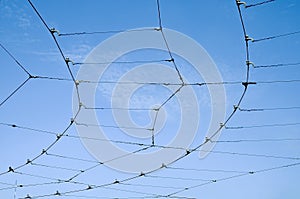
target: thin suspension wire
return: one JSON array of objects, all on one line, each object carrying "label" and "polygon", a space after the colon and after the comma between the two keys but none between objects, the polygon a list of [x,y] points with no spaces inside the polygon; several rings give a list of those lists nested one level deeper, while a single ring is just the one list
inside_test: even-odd
[{"label": "thin suspension wire", "polygon": [[15,94],[18,92],[16,91],[19,91],[31,78],[32,77],[28,77],[25,81],[20,84],[13,92],[0,103],[0,107],[6,102]]},{"label": "thin suspension wire", "polygon": [[241,107],[237,108],[240,110],[238,111],[247,112],[256,112],[269,111],[284,110],[296,110],[300,109],[300,107],[298,106],[293,106],[289,107],[280,107],[264,108],[239,108]]},{"label": "thin suspension wire", "polygon": [[293,141],[300,141],[300,138],[263,138],[259,139],[247,139],[231,140],[221,140],[215,141],[211,140],[211,142],[222,143],[233,143],[250,142],[276,142]]},{"label": "thin suspension wire", "polygon": [[167,59],[162,59],[160,60],[144,60],[128,61],[120,61],[104,62],[93,62],[95,63],[91,62],[72,62],[73,65],[98,65],[115,64],[132,64],[149,63],[155,63],[166,62],[170,62],[173,60]]},{"label": "thin suspension wire", "polygon": [[25,67],[11,54],[0,42],[0,47],[11,57],[22,70],[30,77],[31,75]]},{"label": "thin suspension wire", "polygon": [[295,66],[299,66],[300,64],[300,62],[295,62],[293,63],[280,63],[276,64],[262,65],[255,65],[252,67],[257,68],[269,68],[280,67]]},{"label": "thin suspension wire", "polygon": [[269,3],[276,1],[274,0],[265,0],[267,1],[263,1],[258,3],[247,5],[246,3],[245,8],[249,8],[258,6]]},{"label": "thin suspension wire", "polygon": [[258,39],[253,39],[252,42],[259,42],[263,41],[276,39],[278,38],[285,37],[298,34],[300,33],[300,31],[295,31],[293,32],[282,34],[271,36]]},{"label": "thin suspension wire", "polygon": [[229,177],[226,177],[218,179],[208,182],[199,184],[184,188],[184,189],[171,193],[165,196],[170,196],[187,191],[193,189],[197,188],[210,184],[223,181],[227,181],[232,179],[239,178],[245,176],[252,175],[260,173],[268,172],[272,171],[286,168],[299,166],[300,164],[300,162],[298,162],[296,163],[288,164],[275,167],[272,167],[264,169],[254,171],[250,171],[247,173],[234,175]]},{"label": "thin suspension wire", "polygon": [[258,125],[242,126],[225,126],[225,129],[236,130],[234,129],[239,129],[254,128],[270,127],[279,127],[292,126],[296,126],[300,125],[300,122],[295,122],[293,123],[282,123],[266,124]]},{"label": "thin suspension wire", "polygon": [[147,31],[157,31],[157,28],[142,28],[140,29],[136,29],[120,30],[113,30],[103,31],[99,31],[85,32],[87,31],[79,32],[63,33],[58,33],[58,36],[71,36],[86,35],[103,34],[112,34],[126,32],[130,32]]}]

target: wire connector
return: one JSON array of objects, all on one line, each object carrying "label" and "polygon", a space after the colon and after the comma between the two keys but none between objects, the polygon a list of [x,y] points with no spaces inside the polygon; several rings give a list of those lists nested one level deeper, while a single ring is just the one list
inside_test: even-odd
[{"label": "wire connector", "polygon": [[246,7],[246,2],[243,2],[239,0],[236,0],[236,2],[238,6],[243,5]]},{"label": "wire connector", "polygon": [[210,142],[212,142],[210,138],[209,137],[205,137],[205,143]]},{"label": "wire connector", "polygon": [[250,60],[246,60],[246,65],[248,66],[252,65],[254,68],[254,63],[249,61]]},{"label": "wire connector", "polygon": [[10,166],[8,170],[8,172],[14,172],[14,169]]},{"label": "wire connector", "polygon": [[68,65],[68,63],[72,63],[73,66],[74,64],[74,63],[68,56],[67,58],[66,56],[65,61]]},{"label": "wire connector", "polygon": [[23,199],[31,199],[31,197],[28,193],[27,196]]},{"label": "wire connector", "polygon": [[54,28],[51,28],[50,30],[51,34],[52,34],[56,33],[59,37],[60,36],[60,32]]},{"label": "wire connector", "polygon": [[239,106],[235,105],[233,105],[234,110],[240,109],[239,108]]},{"label": "wire connector", "polygon": [[89,186],[85,189],[88,190],[93,189],[91,185],[87,185]]},{"label": "wire connector", "polygon": [[246,42],[250,41],[254,42],[254,39],[252,38],[247,35],[245,36],[245,40]]},{"label": "wire connector", "polygon": [[43,148],[41,154],[47,154],[47,151],[44,149]]},{"label": "wire connector", "polygon": [[255,82],[242,82],[242,85],[246,87],[251,84],[251,85],[255,85],[257,83]]},{"label": "wire connector", "polygon": [[61,193],[59,191],[55,191],[57,192],[53,195],[60,196],[61,196]]},{"label": "wire connector", "polygon": [[190,154],[191,153],[190,149],[186,149],[186,155]]}]

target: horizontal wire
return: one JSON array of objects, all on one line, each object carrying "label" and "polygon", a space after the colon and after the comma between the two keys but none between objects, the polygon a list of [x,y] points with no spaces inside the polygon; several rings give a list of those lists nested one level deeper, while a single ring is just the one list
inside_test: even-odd
[{"label": "horizontal wire", "polygon": [[[69,129],[72,125],[73,123],[72,119],[71,122],[69,124],[62,132],[59,136],[56,136],[56,139],[49,145],[44,149],[43,149],[41,153],[35,156],[31,159],[27,159],[27,162],[24,163],[18,166],[14,167],[14,168],[10,166],[8,170],[1,173],[0,172],[0,176],[12,172],[16,172],[16,170],[18,170],[26,166],[34,161],[38,159],[50,150],[61,138]],[[76,118],[78,114],[80,109],[79,109],[77,113],[75,113],[75,117],[73,118]]]},{"label": "horizontal wire", "polygon": [[8,187],[0,189],[1,190],[7,190],[19,188],[35,187],[40,186],[50,185],[54,185],[63,183],[63,181],[53,181],[49,182],[40,183],[30,184],[16,184],[11,187]]},{"label": "horizontal wire", "polygon": [[[77,84],[83,83],[92,84],[126,84],[130,85],[134,84],[139,85],[154,85],[175,86],[194,86],[215,85],[234,85],[238,84],[242,85],[246,83],[245,82],[239,81],[234,81],[214,82],[202,82],[186,83],[182,84],[182,83],[161,82],[146,82],[126,81],[100,81],[80,80],[75,80]],[[300,82],[300,79],[293,79],[291,80],[278,80],[260,81],[252,82],[250,83],[257,84],[262,84],[283,83],[287,83]],[[29,78],[39,79],[54,80],[61,81],[65,81],[72,82],[73,80],[69,78],[56,77],[40,76],[32,76]]]},{"label": "horizontal wire", "polygon": [[296,62],[292,63],[280,63],[276,64],[262,65],[255,65],[252,67],[257,68],[262,68],[277,67],[281,67],[292,66],[296,66],[300,65],[300,62]]},{"label": "horizontal wire", "polygon": [[139,127],[122,126],[112,125],[108,125],[96,124],[80,123],[75,121],[75,124],[79,126],[92,127],[100,127],[109,128],[124,129],[129,129],[144,130],[151,130],[151,129]]},{"label": "horizontal wire", "polygon": [[300,33],[300,31],[296,31],[294,32],[293,32],[282,34],[277,35],[273,36],[271,36],[263,38],[257,39],[253,39],[252,42],[259,42],[263,41],[270,40],[278,38],[285,37],[293,35],[298,34]]},{"label": "horizontal wire", "polygon": [[22,129],[32,131],[41,133],[45,134],[58,135],[57,133],[50,131],[49,131],[38,129],[28,127],[16,125],[17,124],[2,123],[1,121],[0,125],[6,126],[14,128]]},{"label": "horizontal wire", "polygon": [[259,125],[243,126],[225,126],[225,129],[236,130],[234,129],[239,129],[254,128],[270,127],[278,127],[289,126],[293,126],[300,125],[300,122],[296,122],[294,123],[282,123],[266,124]]},{"label": "horizontal wire", "polygon": [[260,84],[265,84],[280,83],[293,83],[300,82],[300,79],[294,79],[292,80],[277,80],[263,81],[258,81],[255,83]]},{"label": "horizontal wire", "polygon": [[15,186],[15,184],[8,183],[4,182],[0,182],[1,186],[2,185]]},{"label": "horizontal wire", "polygon": [[64,33],[58,33],[58,36],[68,36],[85,35],[102,34],[111,34],[115,33],[130,32],[148,31],[158,31],[158,28],[143,28],[141,29],[136,29],[120,30],[113,30],[101,31],[85,32],[87,31],[82,32],[78,32]]},{"label": "horizontal wire", "polygon": [[[22,126],[14,124],[4,123],[0,123],[0,125],[8,126],[9,127],[22,129],[31,131],[41,133],[53,135],[58,136],[62,136],[71,138],[82,139],[86,139],[102,141],[118,143],[123,144],[135,145],[142,146],[152,146],[145,143],[132,142],[119,140],[104,139],[93,137],[78,136],[74,135],[66,134],[62,135],[55,132],[42,130],[41,129],[37,129],[29,127]],[[50,153],[46,152],[46,155],[50,155]],[[91,161],[94,162],[96,161]]]},{"label": "horizontal wire", "polygon": [[[87,139],[103,141],[108,142],[112,142],[122,144],[134,145],[148,147],[166,148],[170,149],[181,150],[187,150],[187,149],[179,147],[174,147],[155,145],[150,144],[135,142],[130,142],[118,140],[100,139],[90,137],[86,137],[74,136],[67,134],[63,136],[80,139]],[[268,155],[256,154],[246,154],[233,152],[219,151],[210,151],[208,152],[215,153],[224,153],[234,155],[245,155],[250,156],[275,158],[288,159],[299,159],[296,157],[284,157]],[[216,141],[210,140],[210,142],[246,142],[271,141],[295,141],[300,140],[300,138],[286,138],[284,139],[270,139],[250,140],[231,140],[225,141],[219,140],[221,141]],[[52,156],[69,159],[78,160],[86,162],[96,163],[103,164],[103,163],[97,161],[84,159],[69,157],[56,154],[52,154],[47,152],[46,155]],[[35,131],[57,135],[56,133],[52,132],[34,129],[26,127],[20,127],[16,125],[12,125],[18,127],[30,130]],[[5,123],[0,123],[1,124],[7,125]],[[59,168],[54,166],[53,166],[53,168]],[[81,170],[77,170],[81,172],[83,171]],[[202,151],[204,150],[199,150]]]},{"label": "horizontal wire", "polygon": [[298,106],[292,106],[290,107],[281,107],[265,108],[238,108],[239,111],[246,112],[255,112],[268,111],[283,110],[295,110],[300,109],[300,107]]},{"label": "horizontal wire", "polygon": [[36,166],[49,168],[56,169],[64,170],[73,171],[82,172],[82,170],[70,168],[55,166],[51,165],[47,165],[38,163],[31,163],[31,165]]},{"label": "horizontal wire", "polygon": [[126,183],[121,183],[119,184],[128,186],[141,187],[147,187],[156,188],[171,189],[181,189],[185,187],[181,187],[177,186],[178,187],[172,186],[164,186],[160,185],[146,184],[142,184]]},{"label": "horizontal wire", "polygon": [[223,181],[231,180],[232,179],[239,178],[245,176],[251,175],[259,173],[269,172],[270,171],[282,169],[292,167],[299,166],[300,164],[300,162],[296,162],[298,163],[294,163],[280,166],[263,169],[254,171],[250,171],[247,173],[235,175],[228,177],[226,177],[214,180],[209,182],[203,183],[196,185],[192,185],[194,186],[187,187],[181,190],[169,194],[166,196],[170,196],[187,191],[193,189],[201,187],[206,185]]},{"label": "horizontal wire", "polygon": [[156,175],[145,175],[145,177],[151,178],[166,179],[178,180],[191,181],[210,181],[212,180],[205,179],[195,178],[179,177],[168,176]]},{"label": "horizontal wire", "polygon": [[258,3],[247,5],[245,5],[245,8],[255,7],[258,6],[269,3],[276,1],[274,0],[265,0],[267,1],[263,1]]},{"label": "horizontal wire", "polygon": [[[157,196],[159,195],[153,196],[131,196],[125,197],[121,196],[121,197],[102,196],[83,195],[64,194],[63,196],[65,197],[80,198],[98,199],[150,199],[162,197],[166,198],[164,197],[166,196]],[[167,198],[182,199],[196,199],[196,198],[180,196],[171,196]]]},{"label": "horizontal wire", "polygon": [[144,60],[128,61],[120,61],[104,62],[93,62],[95,63],[87,62],[72,62],[73,65],[98,65],[115,64],[126,64],[143,63],[153,63],[166,62],[170,62],[173,60],[163,59],[161,60]]},{"label": "horizontal wire", "polygon": [[235,152],[221,151],[211,150],[213,151],[199,150],[200,151],[202,151],[211,153],[222,154],[232,155],[245,156],[254,157],[271,158],[278,159],[295,160],[300,160],[300,157],[291,157],[281,156],[271,155],[259,154],[245,153]]},{"label": "horizontal wire", "polygon": [[210,142],[221,143],[232,143],[249,142],[276,142],[293,141],[300,141],[300,138],[263,138],[259,139],[247,139],[231,140],[223,140],[213,141],[213,140]]},{"label": "horizontal wire", "polygon": [[66,159],[79,161],[93,163],[101,163],[101,162],[94,160],[85,159],[81,158],[73,157],[70,156],[57,154],[48,152],[47,151],[46,155],[55,157],[57,158],[61,158]]},{"label": "horizontal wire", "polygon": [[[117,191],[125,192],[129,193],[140,194],[146,196],[157,197],[155,198],[162,196],[157,194],[146,192],[144,192],[132,190],[118,188],[110,187],[102,187],[103,189],[107,189]],[[116,183],[119,184],[124,184],[122,183]]]},{"label": "horizontal wire", "polygon": [[137,108],[133,107],[131,108],[115,107],[83,107],[88,110],[88,109],[93,110],[120,110],[135,111],[148,111],[155,110],[155,108],[152,109],[148,108]]},{"label": "horizontal wire", "polygon": [[245,173],[245,171],[230,170],[216,169],[199,169],[182,167],[166,166],[167,169],[177,170],[188,171],[206,172],[226,173]]},{"label": "horizontal wire", "polygon": [[[64,194],[64,197],[80,198],[84,198],[95,199],[116,199],[116,197],[104,196],[99,196],[83,195],[78,195],[68,194]],[[134,198],[132,199],[136,198],[140,199],[142,197],[118,197],[118,199],[127,199]]]}]

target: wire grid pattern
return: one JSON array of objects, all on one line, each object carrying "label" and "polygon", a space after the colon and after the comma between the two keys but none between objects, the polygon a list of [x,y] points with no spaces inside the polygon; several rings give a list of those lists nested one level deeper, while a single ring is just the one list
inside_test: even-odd
[{"label": "wire grid pattern", "polygon": [[[76,66],[84,63],[80,61],[75,62],[72,57],[68,57],[59,39],[66,37],[72,37],[86,35],[94,35],[111,34],[135,30],[117,30],[62,33],[57,29],[50,27],[39,10],[32,1],[28,0],[28,4],[39,19],[48,32],[59,53],[57,56],[61,58],[68,72],[68,77],[58,77],[50,75],[35,75],[22,63],[22,59],[17,57],[1,42],[1,47],[7,59],[12,60],[14,65],[20,69],[26,77],[6,95],[1,98],[0,109],[7,111],[6,104],[23,95],[22,91],[30,87],[32,82],[45,81],[53,82],[64,85],[75,91],[78,99],[78,108],[68,121],[65,121],[59,130],[51,128],[51,118],[47,119],[50,124],[43,127],[34,121],[24,126],[21,121],[15,121],[13,117],[9,120],[2,118],[0,122],[1,127],[4,133],[7,129],[13,130],[15,134],[20,132],[32,136],[41,136],[42,140],[47,140],[47,144],[40,148],[35,147],[34,153],[27,156],[17,156],[18,163],[10,165],[5,169],[0,171],[0,193],[13,193],[19,198],[53,198],[57,197],[66,198],[198,198],[202,190],[214,184],[220,184],[235,180],[239,181],[242,177],[270,172],[278,172],[290,168],[296,169],[300,164],[300,154],[263,153],[234,151],[234,145],[241,143],[248,147],[253,143],[263,143],[262,148],[270,146],[287,146],[281,143],[294,143],[300,140],[300,136],[260,136],[252,138],[248,136],[228,136],[228,139],[214,140],[215,136],[222,131],[229,134],[233,131],[252,129],[256,131],[267,131],[263,128],[280,127],[280,131],[288,131],[290,126],[299,126],[299,104],[291,103],[281,104],[273,107],[261,107],[247,101],[248,107],[243,107],[242,102],[246,100],[249,90],[254,90],[261,86],[268,85],[272,88],[283,85],[292,85],[296,89],[300,80],[299,78],[256,80],[250,77],[252,70],[253,74],[260,73],[254,70],[274,70],[280,67],[287,69],[299,66],[299,62],[286,62],[257,65],[252,60],[252,45],[269,41],[277,41],[283,38],[296,37],[299,31],[294,31],[255,39],[248,34],[247,23],[244,17],[244,13],[251,9],[270,6],[276,2],[266,1],[250,4],[239,1],[235,1],[238,17],[242,30],[241,37],[244,41],[244,63],[240,63],[245,70],[245,79],[237,81],[211,82],[199,82],[185,83],[178,64],[168,45],[168,38],[164,35],[163,16],[164,12],[159,0],[154,1],[156,8],[153,12],[158,21],[158,27],[139,29],[139,31],[160,31],[169,57],[153,60],[137,60],[116,62],[115,64],[157,63],[168,63],[177,73],[181,83],[175,84],[164,82],[126,82],[104,81],[95,82],[76,79]],[[170,101],[183,87],[190,86],[197,89],[210,84],[240,87],[238,96],[231,106],[232,110],[228,111],[225,121],[220,121],[220,127],[211,137],[198,141],[190,148],[172,148],[172,150],[181,150],[185,153],[170,164],[164,164],[160,167],[153,170],[135,175],[111,171],[105,166],[106,162],[100,162],[87,155],[77,155],[64,150],[64,144],[75,147],[81,144],[79,139],[95,139],[90,137],[84,138],[77,135],[74,128],[75,125],[84,125],[89,126],[97,124],[82,123],[76,120],[78,115],[82,109],[89,109],[103,111],[112,109],[107,107],[86,107],[81,100],[78,87],[84,83],[92,83],[101,85],[116,84],[129,84],[177,86],[177,90],[164,100],[156,111],[156,116],[162,107]],[[226,162],[235,157],[241,161],[251,157],[250,161],[266,161],[265,168],[257,164],[242,168],[227,164],[223,168],[221,164],[213,168],[190,164],[191,159],[197,158],[200,148],[208,142],[215,142],[221,144],[230,144],[231,151],[215,149],[210,154],[222,155]],[[278,112],[282,114],[297,114],[294,121],[269,122],[273,120],[265,120],[257,124],[249,122],[236,123],[234,119],[248,113],[250,118],[260,113],[272,114]],[[108,141],[123,146],[134,146],[131,154],[143,153],[148,150],[167,147],[156,143],[154,132],[155,128],[155,122],[152,129],[147,129],[152,132],[151,142],[142,142],[112,139]],[[28,138],[22,146],[13,146],[19,150],[26,150],[26,144],[35,145]],[[122,128],[116,125],[100,125],[104,128]],[[135,109],[138,111],[154,111],[146,107]],[[106,175],[107,172],[111,172],[115,175]],[[269,56],[266,52],[264,56]],[[29,111],[38,111],[38,109]]]}]

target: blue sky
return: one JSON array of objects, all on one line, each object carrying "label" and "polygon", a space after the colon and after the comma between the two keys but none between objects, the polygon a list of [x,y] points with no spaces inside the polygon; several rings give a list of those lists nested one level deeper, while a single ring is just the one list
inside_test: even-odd
[{"label": "blue sky", "polygon": [[[24,198],[27,194],[31,197],[57,198],[55,192],[64,193],[59,198],[159,198],[177,192],[171,197],[184,198],[279,198],[296,198],[299,194],[298,188],[300,153],[299,119],[300,117],[299,90],[300,77],[299,36],[296,32],[300,30],[299,2],[295,0],[275,1],[258,6],[246,8],[240,6],[247,33],[251,38],[258,39],[290,33],[294,34],[257,42],[249,42],[250,61],[256,66],[278,65],[274,67],[250,67],[250,81],[258,83],[249,87],[238,110],[223,129],[218,142],[211,153],[203,159],[199,158],[198,150],[165,168],[141,177],[110,185],[103,185],[137,176],[136,175],[115,170],[104,165],[99,165],[92,169],[87,169],[97,165],[97,161],[87,150],[79,138],[75,123],[68,128],[64,136],[56,142],[56,135],[65,131],[74,115],[72,110],[74,86],[72,81],[41,79],[31,79],[19,90],[0,106],[1,151],[0,176],[0,195],[5,198]],[[245,81],[246,73],[246,58],[245,43],[238,11],[235,1],[160,0],[161,17],[163,27],[179,31],[200,43],[214,61],[219,70],[224,82],[239,82],[225,85],[226,93],[226,118],[229,117],[242,94],[244,88],[241,82]],[[156,0],[118,0],[80,1],[54,0],[52,1],[32,1],[50,28],[54,27],[62,33],[109,31],[159,27]],[[47,77],[71,78],[66,66],[50,34],[27,1],[7,0],[0,0],[0,44],[11,53],[31,75]],[[65,36],[55,35],[65,56],[76,62],[83,62],[92,50],[100,43],[115,33]],[[1,77],[0,104],[13,92],[29,76],[8,54],[4,49],[0,48]],[[130,106],[140,108],[153,108],[153,105],[161,104],[172,92],[165,87],[154,85],[144,85],[131,97]],[[199,103],[198,111],[200,115],[198,132],[190,148],[196,147],[203,142],[211,117],[211,101],[207,87],[190,86],[194,91]],[[165,106],[167,119],[165,125],[155,138],[158,144],[165,145],[174,137],[173,133],[180,124],[179,101],[173,98]],[[125,141],[139,143],[151,143],[151,139],[139,139],[126,135],[116,127],[111,109],[95,111],[109,139],[116,141]],[[116,61],[169,59],[167,51],[147,49],[122,56]],[[95,107],[107,107],[111,105],[113,89],[117,84],[102,84],[97,87]],[[104,81],[116,81],[122,74],[139,65],[139,63],[125,64],[113,63],[103,76]],[[195,73],[193,66],[174,54],[179,70],[189,82],[203,82],[201,75]],[[129,111],[136,124],[144,127],[151,123],[151,110]],[[121,143],[113,143],[119,147],[131,152],[140,149],[140,146]],[[9,167],[13,169],[36,157],[34,161],[13,172],[6,173]],[[81,65],[70,65],[71,72],[76,76]],[[63,182],[82,170],[85,170],[70,182]],[[55,142],[47,153],[39,156],[40,152]],[[247,6],[261,1],[248,0]],[[153,152],[158,149],[152,148],[141,153]],[[171,63],[161,63],[172,69]],[[86,190],[88,184],[94,189]],[[88,121],[75,121],[79,123],[88,123]],[[251,175],[250,171],[258,171]],[[195,118],[190,116],[191,121]]]}]

